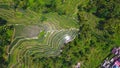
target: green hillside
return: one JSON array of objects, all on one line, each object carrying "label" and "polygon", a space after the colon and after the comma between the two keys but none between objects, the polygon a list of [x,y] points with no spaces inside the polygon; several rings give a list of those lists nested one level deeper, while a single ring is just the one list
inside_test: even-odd
[{"label": "green hillside", "polygon": [[75,67],[78,63],[82,64],[80,68],[99,68],[102,63],[103,63],[104,59],[110,55],[111,55],[111,48],[120,46],[120,5],[120,1],[118,0],[0,0],[0,68],[75,68]]}]

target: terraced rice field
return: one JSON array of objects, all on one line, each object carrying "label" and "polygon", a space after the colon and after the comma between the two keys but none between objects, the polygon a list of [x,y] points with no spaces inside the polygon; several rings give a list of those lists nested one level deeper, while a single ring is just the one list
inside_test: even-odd
[{"label": "terraced rice field", "polygon": [[54,13],[52,13],[45,15],[47,19],[46,21],[42,22],[40,20],[40,14],[38,14],[32,11],[28,10],[27,10],[23,12],[19,11],[15,12],[12,10],[1,9],[0,12],[0,16],[8,20],[8,24],[10,25],[14,25],[15,28],[14,29],[13,40],[10,46],[8,51],[9,57],[9,64],[8,68],[39,68],[40,64],[38,62],[37,64],[33,62],[34,60],[34,59],[43,57],[58,56],[60,53],[61,46],[62,48],[66,42],[67,43],[71,41],[76,37],[78,31],[77,26],[77,24],[75,20],[70,17],[68,18],[64,16],[59,16],[58,14]]}]

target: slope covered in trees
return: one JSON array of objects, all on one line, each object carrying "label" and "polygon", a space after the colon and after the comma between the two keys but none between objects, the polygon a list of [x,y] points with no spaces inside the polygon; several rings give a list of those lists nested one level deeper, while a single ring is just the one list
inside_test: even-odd
[{"label": "slope covered in trees", "polygon": [[7,67],[8,63],[7,58],[8,60],[7,55],[7,50],[11,42],[11,39],[13,31],[13,26],[11,25],[6,25],[7,21],[5,19],[1,18],[0,19],[0,67],[5,68]]},{"label": "slope covered in trees", "polygon": [[[81,68],[98,68],[105,58],[109,55],[112,48],[120,45],[120,2],[119,0],[2,0],[0,3],[0,9],[9,9],[6,11],[14,10],[11,12],[15,12],[16,14],[16,18],[21,21],[22,20],[24,21],[22,23],[27,22],[30,24],[30,22],[28,21],[31,20],[35,20],[33,21],[38,22],[40,18],[40,23],[43,22],[47,21],[54,22],[53,25],[56,23],[60,23],[59,26],[61,23],[61,27],[64,27],[69,28],[66,23],[67,22],[69,22],[73,21],[72,23],[75,22],[79,26],[78,30],[79,29],[78,33],[74,41],[70,42],[71,43],[66,44],[61,48],[60,48],[62,51],[59,55],[55,56],[48,56],[40,57],[36,58],[31,61],[32,62],[36,63],[36,67],[37,65],[41,68],[73,68],[79,61],[81,64]],[[6,25],[7,21],[9,23],[15,22],[14,19],[7,19],[7,17],[3,15],[3,18],[1,15],[0,20],[0,51],[0,62],[1,64],[4,60],[4,63],[0,65],[1,66],[4,68],[6,68],[7,64],[9,64],[8,59],[5,59],[5,55],[6,57],[8,56],[4,54],[7,52],[6,47],[10,44],[13,30],[13,27],[11,26]],[[32,13],[35,15],[30,14],[24,13],[28,11],[28,10],[33,11],[30,13]],[[23,19],[20,18],[25,18],[30,19],[25,22]],[[70,23],[69,26],[73,25]],[[2,14],[2,10],[0,13]],[[36,16],[37,17],[33,16],[36,15]],[[74,19],[74,22],[73,20],[71,19]],[[31,56],[34,57],[34,55]],[[5,63],[6,65],[6,66],[4,65]],[[28,15],[29,17],[26,16]],[[39,17],[38,15],[39,13]],[[65,22],[65,26],[64,24]]]}]

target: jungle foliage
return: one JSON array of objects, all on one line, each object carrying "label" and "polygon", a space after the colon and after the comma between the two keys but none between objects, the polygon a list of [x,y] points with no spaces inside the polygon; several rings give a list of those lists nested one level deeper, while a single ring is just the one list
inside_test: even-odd
[{"label": "jungle foliage", "polygon": [[[78,24],[79,24],[79,33],[74,41],[71,42],[65,45],[62,50],[63,50],[59,56],[53,57],[44,57],[32,60],[36,63],[40,63],[41,64],[41,68],[71,68],[79,62],[83,63],[81,64],[82,68],[98,68],[105,58],[109,55],[112,48],[120,45],[120,4],[120,0],[85,0],[87,1],[82,0],[74,0],[77,2],[72,2],[72,0],[13,0],[13,4],[14,3],[12,6],[15,11],[18,10],[24,10],[29,9],[42,14],[53,13],[55,12],[61,15],[71,16],[76,19]],[[11,33],[13,29],[13,27],[11,26],[7,26],[6,23],[8,22],[1,17],[0,18],[0,60],[0,65],[3,65],[1,64],[4,60],[3,55],[6,51],[5,52],[6,45],[9,45],[11,40],[10,39],[12,34]],[[76,6],[72,5],[71,7],[68,3],[72,4],[71,3],[71,2],[78,6]],[[74,8],[76,9],[71,9]]]},{"label": "jungle foliage", "polygon": [[5,24],[8,22],[4,19],[0,17],[0,67],[5,68],[6,68],[8,64],[7,57],[7,48],[9,44],[10,46],[11,41],[11,37],[13,32],[13,27],[11,24],[10,26]]}]

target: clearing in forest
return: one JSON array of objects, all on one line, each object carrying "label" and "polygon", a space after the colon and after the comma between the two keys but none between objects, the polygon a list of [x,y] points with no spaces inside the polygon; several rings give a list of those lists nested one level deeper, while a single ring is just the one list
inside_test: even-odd
[{"label": "clearing in forest", "polygon": [[77,26],[78,26],[76,22],[72,17],[68,17],[63,15],[61,16],[56,13],[51,13],[44,15],[45,19],[45,21],[41,21],[40,16],[41,18],[41,15],[34,12],[30,10],[27,10],[23,12],[19,11],[16,11],[16,12],[12,10],[1,9],[0,15],[4,18],[8,20],[8,24],[10,25],[14,25],[14,32],[13,39],[8,51],[9,55],[9,68],[30,68],[28,67],[38,68],[39,64],[37,66],[34,62],[33,64],[33,60],[37,58],[44,57],[56,56],[60,54],[60,50],[62,46],[63,47],[65,43],[67,43],[73,40],[76,36],[78,31]]}]

